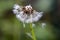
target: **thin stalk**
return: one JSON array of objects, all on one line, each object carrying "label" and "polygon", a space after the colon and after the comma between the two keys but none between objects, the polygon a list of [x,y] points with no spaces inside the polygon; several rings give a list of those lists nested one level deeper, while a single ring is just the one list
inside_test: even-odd
[{"label": "thin stalk", "polygon": [[36,39],[33,27],[32,28],[32,23],[30,23],[30,27],[32,35],[33,40],[37,40]]}]

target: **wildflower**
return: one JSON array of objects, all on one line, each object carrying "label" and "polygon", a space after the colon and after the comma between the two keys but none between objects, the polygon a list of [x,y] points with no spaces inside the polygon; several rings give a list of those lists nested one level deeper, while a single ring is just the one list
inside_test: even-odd
[{"label": "wildflower", "polygon": [[[37,12],[37,11],[33,9],[31,5],[24,6],[20,6],[17,4],[15,4],[13,8],[14,8],[13,11],[14,14],[16,14],[16,16],[22,23],[23,21],[23,26],[25,29],[25,23],[30,23],[37,22],[42,16],[43,12]],[[34,24],[30,24],[31,34],[29,33],[25,33],[34,40],[36,40],[33,28],[31,27],[36,25]]]},{"label": "wildflower", "polygon": [[24,6],[20,6],[17,4],[15,4],[13,8],[14,8],[13,11],[14,14],[16,14],[16,16],[21,22],[28,23],[37,22],[42,16],[43,12],[38,12],[34,10],[33,9],[31,5],[29,5],[22,7]]}]

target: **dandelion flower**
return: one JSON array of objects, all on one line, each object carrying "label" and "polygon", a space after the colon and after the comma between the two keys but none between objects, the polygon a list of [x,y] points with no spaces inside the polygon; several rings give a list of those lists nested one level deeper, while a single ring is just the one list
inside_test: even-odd
[{"label": "dandelion flower", "polygon": [[43,16],[43,12],[37,12],[37,11],[33,9],[31,5],[24,6],[20,6],[17,4],[15,4],[13,8],[14,8],[13,11],[13,12],[16,16],[16,18],[20,20],[22,23],[23,21],[23,26],[25,29],[25,23],[30,23],[30,29],[33,29],[31,30],[32,36],[30,33],[26,33],[26,34],[35,40],[36,40],[33,28],[31,27],[34,26],[35,26],[35,24],[31,24],[31,23],[39,21],[39,19]]},{"label": "dandelion flower", "polygon": [[13,8],[14,8],[13,11],[14,14],[16,14],[16,16],[21,22],[28,23],[36,22],[42,17],[43,13],[44,12],[38,12],[33,9],[31,5],[24,6],[20,6],[17,4],[15,4]]}]

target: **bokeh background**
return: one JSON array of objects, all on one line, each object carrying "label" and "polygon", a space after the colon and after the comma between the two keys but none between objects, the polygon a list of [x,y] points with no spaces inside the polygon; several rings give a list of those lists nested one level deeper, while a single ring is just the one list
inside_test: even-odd
[{"label": "bokeh background", "polygon": [[[13,9],[14,4],[16,4],[16,3],[23,6],[30,4],[31,4],[34,9],[40,12],[41,11],[45,12],[44,13],[43,16],[38,22],[34,23],[35,25],[34,29],[35,35],[37,40],[56,40],[60,39],[60,0],[0,0],[0,40],[31,40],[33,39],[26,34],[26,33],[30,32],[30,28],[28,27],[31,25],[27,24],[26,25],[25,29],[23,26],[23,23],[18,20],[15,16],[12,11]],[[42,23],[45,23],[45,26],[43,27],[42,28]]]}]

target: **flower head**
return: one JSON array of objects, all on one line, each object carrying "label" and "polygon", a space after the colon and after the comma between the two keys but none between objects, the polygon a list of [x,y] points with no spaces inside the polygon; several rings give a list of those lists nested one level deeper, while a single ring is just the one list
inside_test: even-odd
[{"label": "flower head", "polygon": [[16,14],[16,16],[21,22],[30,23],[38,21],[42,16],[43,12],[38,12],[33,9],[31,5],[29,5],[22,7],[17,4],[15,4],[13,8],[14,8],[13,11],[14,14]]},{"label": "flower head", "polygon": [[26,7],[25,5],[26,10],[32,10],[32,6],[31,5],[27,5]]}]

